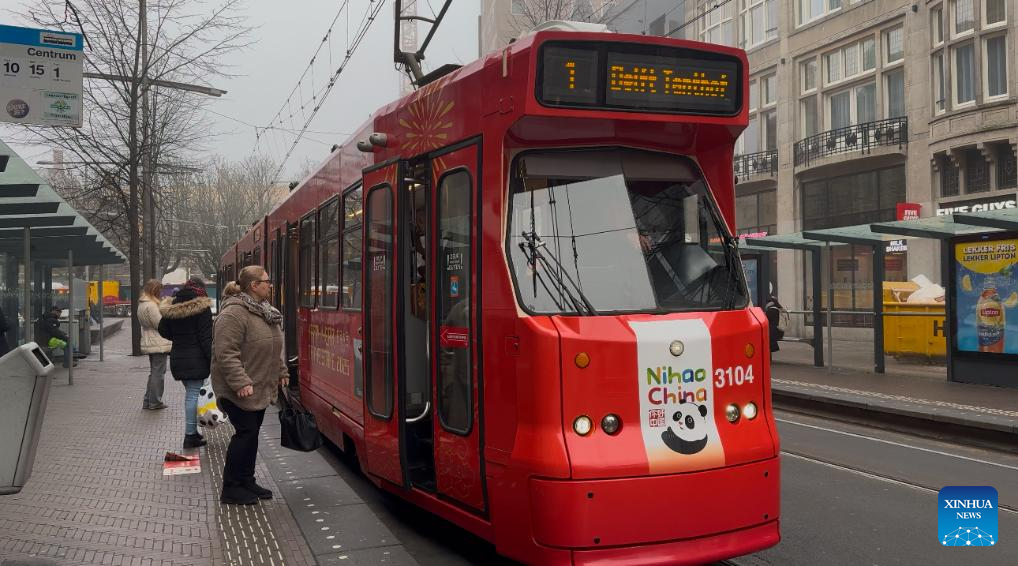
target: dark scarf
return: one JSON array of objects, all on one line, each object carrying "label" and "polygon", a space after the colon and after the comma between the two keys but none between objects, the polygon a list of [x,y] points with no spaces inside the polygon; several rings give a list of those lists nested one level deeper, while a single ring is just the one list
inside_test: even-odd
[{"label": "dark scarf", "polygon": [[261,315],[269,325],[281,325],[283,316],[278,309],[274,307],[267,301],[259,302],[246,292],[240,292],[239,296],[250,310]]},{"label": "dark scarf", "polygon": [[208,297],[206,289],[197,285],[190,281],[185,284],[184,288],[192,290],[197,296]]}]

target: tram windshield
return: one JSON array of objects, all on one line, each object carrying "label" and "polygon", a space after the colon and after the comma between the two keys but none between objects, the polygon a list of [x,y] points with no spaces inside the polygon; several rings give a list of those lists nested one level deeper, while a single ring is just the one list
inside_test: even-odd
[{"label": "tram windshield", "polygon": [[627,149],[601,149],[523,153],[513,162],[511,207],[508,243],[514,279],[523,306],[530,312],[545,314],[599,314],[629,312],[676,312],[745,308],[748,295],[733,240],[725,229],[698,167],[689,158]]}]

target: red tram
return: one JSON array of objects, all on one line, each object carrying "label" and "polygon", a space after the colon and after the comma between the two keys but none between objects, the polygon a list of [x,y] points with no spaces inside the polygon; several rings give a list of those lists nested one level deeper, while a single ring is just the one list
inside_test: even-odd
[{"label": "red tram", "polygon": [[747,120],[747,58],[741,50],[665,38],[553,30],[534,33],[480,60],[437,77],[416,92],[383,108],[224,256],[219,277],[227,282],[246,264],[263,262],[271,273],[286,320],[287,352],[302,403],[316,415],[321,431],[342,450],[355,452],[364,472],[378,485],[494,543],[499,553],[530,564],[696,564],[757,551],[779,542],[779,448],[770,400],[767,322],[760,309],[751,307],[734,238],[733,147]]}]

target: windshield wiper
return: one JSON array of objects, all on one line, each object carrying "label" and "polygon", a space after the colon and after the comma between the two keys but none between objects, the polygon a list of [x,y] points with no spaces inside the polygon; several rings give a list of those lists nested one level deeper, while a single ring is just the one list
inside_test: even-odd
[{"label": "windshield wiper", "polygon": [[[521,242],[520,247],[524,250],[525,256],[528,247],[531,254],[528,258],[536,272],[538,261],[544,265],[546,274],[564,295],[578,312],[594,316],[598,314],[575,281],[571,278],[556,257],[552,254],[552,260],[556,264],[552,266],[547,257],[541,252],[540,248],[546,247],[546,243],[534,232],[524,232],[520,233],[527,244]],[[570,291],[570,286],[576,294]]]}]

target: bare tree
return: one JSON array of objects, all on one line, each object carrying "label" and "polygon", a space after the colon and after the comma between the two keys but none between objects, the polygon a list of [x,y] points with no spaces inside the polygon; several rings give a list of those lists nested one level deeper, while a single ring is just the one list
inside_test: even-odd
[{"label": "bare tree", "polygon": [[[25,6],[22,16],[43,28],[84,32],[88,40],[84,71],[103,78],[86,80],[83,102],[83,128],[29,128],[32,142],[61,148],[90,171],[81,187],[94,191],[113,218],[110,223],[125,223],[131,273],[132,313],[136,312],[142,273],[141,205],[143,196],[154,204],[157,196],[151,186],[142,186],[142,163],[151,163],[149,171],[161,168],[155,159],[172,160],[176,144],[181,161],[194,145],[176,136],[201,108],[193,94],[178,93],[189,101],[176,106],[163,104],[163,137],[159,140],[161,88],[153,97],[156,111],[144,105],[155,82],[201,82],[226,73],[223,56],[246,45],[249,30],[241,14],[241,0],[224,0],[216,6],[202,0],[75,0],[75,18],[68,18],[66,0],[37,0]],[[140,327],[135,316],[132,321],[133,354],[140,355]],[[154,233],[156,222],[153,216],[148,225]],[[154,249],[154,237],[149,235],[150,250]],[[154,261],[147,271],[154,272]]]},{"label": "bare tree", "polygon": [[565,20],[598,23],[602,23],[608,20],[610,9],[615,0],[513,0],[512,4],[514,12],[510,17],[511,24],[517,32],[525,32],[544,22],[558,20]]},{"label": "bare tree", "polygon": [[288,194],[286,186],[272,186],[271,181],[277,165],[265,157],[252,156],[239,163],[229,163],[219,159],[213,160],[201,173],[190,176],[187,185],[177,185],[178,206],[172,210],[172,217],[166,210],[167,224],[175,227],[179,234],[173,240],[181,245],[183,255],[187,257],[192,265],[208,277],[216,273],[223,254],[252,224],[264,216]]}]

